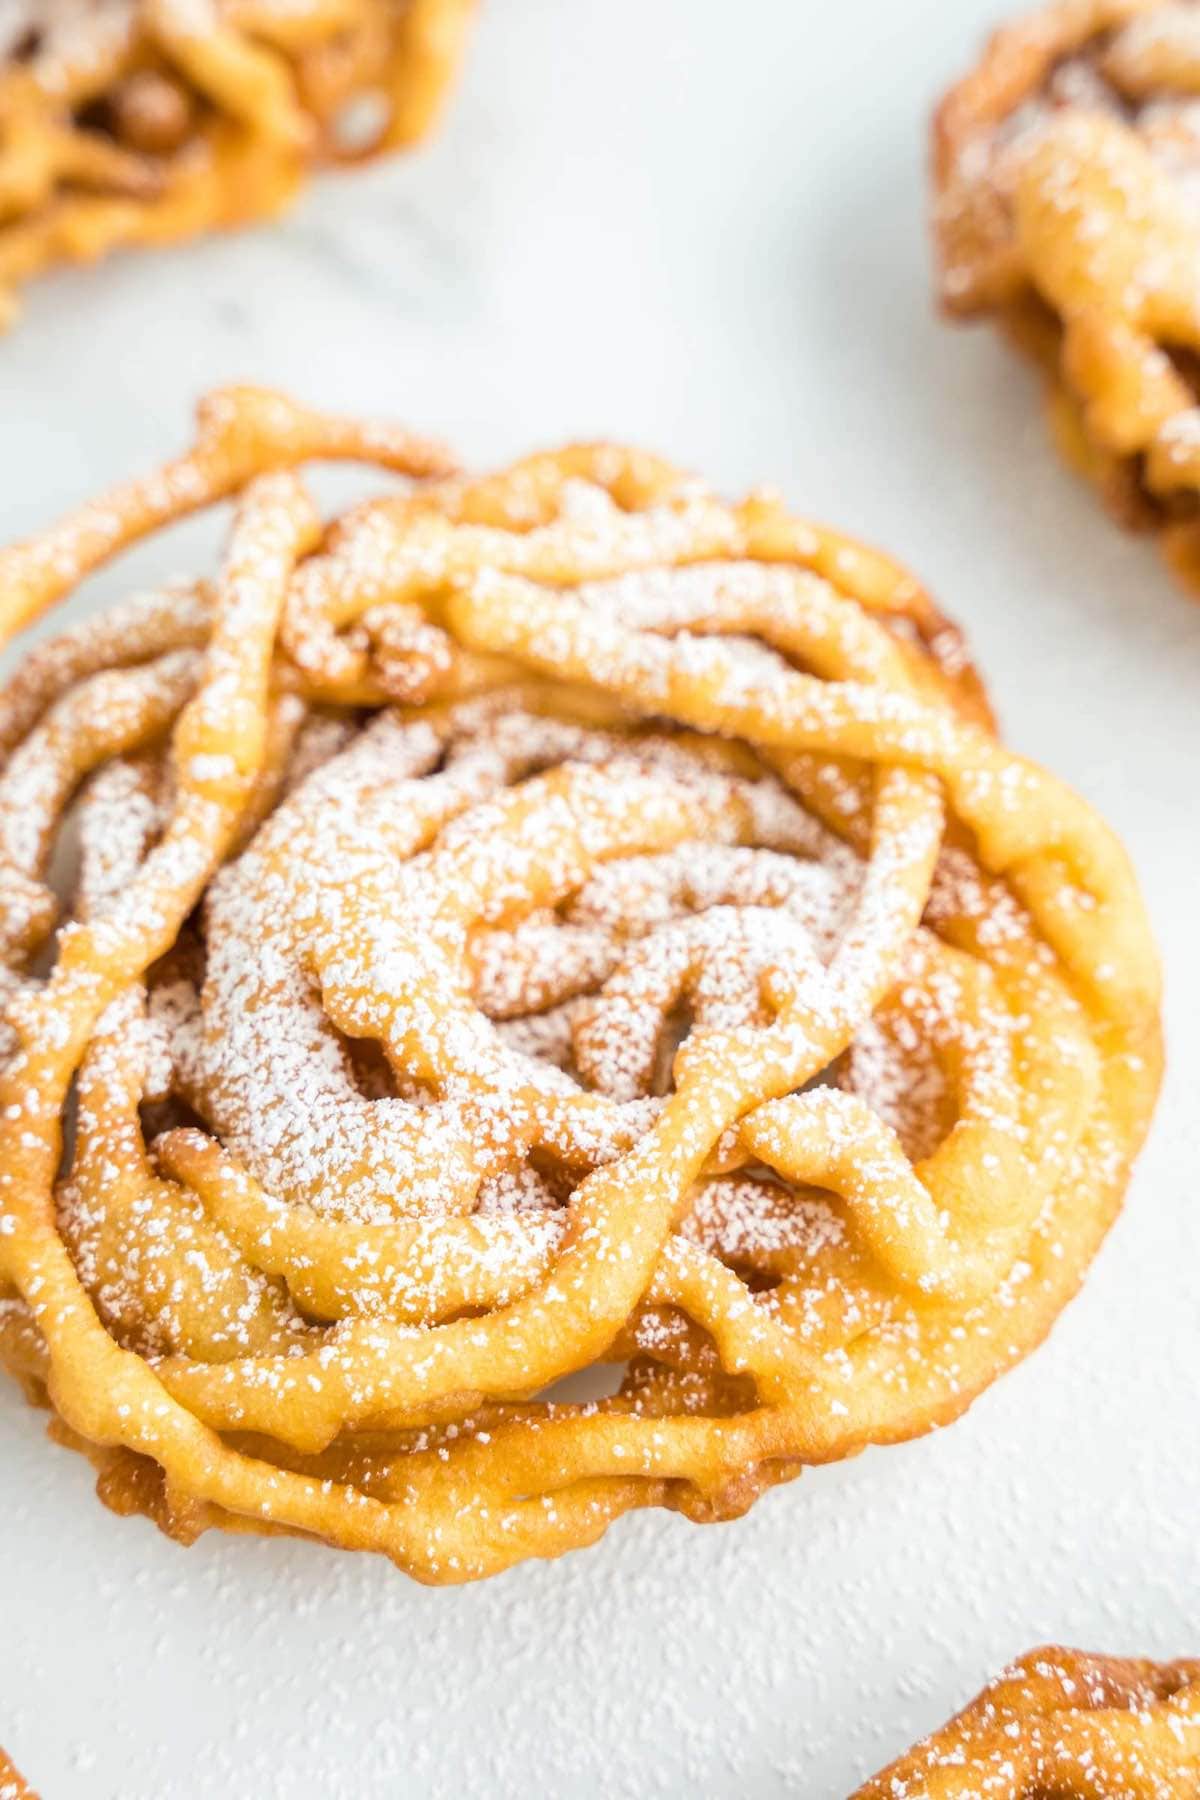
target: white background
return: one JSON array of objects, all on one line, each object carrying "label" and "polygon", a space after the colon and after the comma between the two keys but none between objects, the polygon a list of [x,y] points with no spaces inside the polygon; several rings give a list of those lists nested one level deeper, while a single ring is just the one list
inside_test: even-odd
[{"label": "white background", "polygon": [[1011,740],[1076,783],[1124,833],[1140,869],[1167,964],[1171,1074],[1123,1219],[1049,1344],[945,1434],[804,1477],[734,1524],[702,1530],[661,1515],[621,1521],[599,1548],[460,1591],[424,1591],[379,1562],[303,1546],[209,1537],[188,1552],[99,1508],[85,1463],[52,1446],[14,1392],[0,1398],[0,1737],[49,1800],[514,1795],[841,1796],[1019,1651],[1045,1639],[1166,1656],[1200,1652],[1197,1422],[1200,1100],[1200,606],[1173,590],[1148,543],[1121,537],[1056,463],[1043,434],[1034,382],[984,330],[957,333],[934,320],[928,291],[922,139],[930,100],[973,52],[998,0],[491,0],[444,133],[421,155],[312,190],[286,225],[39,283],[22,327],[0,344],[0,535],[10,538],[183,442],[197,391],[240,375],[447,434],[477,464],[578,435],[613,434],[666,451],[734,491],[771,478],[796,506],[879,542],[913,564],[969,628]]}]

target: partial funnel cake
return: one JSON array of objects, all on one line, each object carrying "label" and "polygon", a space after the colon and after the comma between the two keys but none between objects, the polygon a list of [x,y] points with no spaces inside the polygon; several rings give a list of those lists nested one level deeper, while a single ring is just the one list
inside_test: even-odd
[{"label": "partial funnel cake", "polygon": [[353,162],[412,144],[428,131],[458,66],[475,0],[0,0],[0,330],[15,312],[17,286],[51,265],[92,260],[118,246],[168,242],[276,214],[315,166]]},{"label": "partial funnel cake", "polygon": [[39,1796],[28,1785],[2,1748],[0,1748],[0,1800],[39,1800]]},{"label": "partial funnel cake", "polygon": [[[1073,1292],[1117,1211],[1159,1082],[1158,967],[1123,849],[1078,796],[999,744],[958,634],[890,559],[793,516],[765,491],[733,506],[656,457],[605,444],[540,455],[484,480],[441,478],[437,451],[402,434],[313,416],[258,390],[211,397],[193,451],[0,556],[4,623],[25,626],[123,547],[219,497],[236,499],[228,551],[215,576],[135,598],[31,650],[0,697],[0,923],[8,1039],[0,1093],[0,1337],[4,1358],[98,1469],[101,1497],[187,1541],[207,1527],[300,1533],[384,1554],[425,1582],[460,1582],[590,1542],[634,1506],[725,1520],[801,1468],[944,1425],[1040,1340]],[[376,461],[418,480],[323,525],[295,465],[324,456]],[[587,1370],[591,1397],[546,1390]]]},{"label": "partial funnel cake", "polygon": [[852,1800],[1048,1800],[1193,1800],[1200,1791],[1200,1660],[1166,1663],[1109,1657],[1053,1647],[1032,1651],[991,1683],[961,1714],[857,1791]]},{"label": "partial funnel cake", "polygon": [[954,316],[993,315],[1046,369],[1054,434],[1068,460],[1093,480],[1122,524],[1158,532],[1171,565],[1192,589],[1200,588],[1200,70],[1200,5],[1194,0],[1063,0],[996,33],[977,68],[945,96],[935,119],[936,235],[942,305]]}]

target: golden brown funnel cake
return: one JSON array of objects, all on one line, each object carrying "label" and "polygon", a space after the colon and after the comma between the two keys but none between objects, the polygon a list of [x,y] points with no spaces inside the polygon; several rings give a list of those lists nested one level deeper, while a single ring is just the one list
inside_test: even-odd
[{"label": "golden brown funnel cake", "polygon": [[1053,1647],[1032,1651],[994,1681],[963,1712],[857,1791],[852,1800],[1017,1800],[1191,1800],[1200,1792],[1200,1661],[1166,1663],[1109,1657]]},{"label": "golden brown funnel cake", "polygon": [[[402,434],[315,416],[256,390],[207,400],[192,452],[0,556],[4,625],[25,626],[126,545],[214,499],[237,501],[228,553],[215,577],[130,601],[31,651],[0,697],[0,930],[9,1046],[0,1085],[0,1339],[5,1359],[55,1411],[54,1433],[94,1459],[104,1500],[188,1540],[207,1527],[296,1532],[386,1554],[423,1581],[458,1582],[593,1541],[628,1508],[660,1504],[700,1521],[730,1517],[801,1468],[945,1424],[1041,1339],[1078,1284],[1117,1210],[1159,1083],[1158,971],[1142,905],[1122,848],[1078,796],[1000,745],[959,637],[912,578],[884,556],[792,516],[768,493],[731,507],[659,459],[608,444],[565,448],[478,481],[442,477],[438,450]],[[376,461],[418,480],[322,526],[295,466],[324,456]],[[619,1364],[601,1399],[544,1398],[561,1376]],[[51,887],[71,841],[79,870]]]},{"label": "golden brown funnel cake", "polygon": [[0,1800],[39,1800],[39,1796],[28,1785],[2,1748],[0,1748]]},{"label": "golden brown funnel cake", "polygon": [[936,233],[942,303],[956,316],[991,314],[1046,367],[1056,437],[1069,460],[1093,479],[1122,523],[1158,531],[1172,566],[1194,588],[1200,581],[1200,208],[1200,5],[1194,0],[1062,0],[997,32],[977,68],[945,96],[935,120]]},{"label": "golden brown funnel cake", "polygon": [[89,261],[118,246],[168,242],[271,215],[283,209],[312,167],[365,159],[415,142],[428,131],[458,66],[476,0],[6,0],[0,7],[0,330],[15,311],[15,289],[26,280],[58,262]]}]

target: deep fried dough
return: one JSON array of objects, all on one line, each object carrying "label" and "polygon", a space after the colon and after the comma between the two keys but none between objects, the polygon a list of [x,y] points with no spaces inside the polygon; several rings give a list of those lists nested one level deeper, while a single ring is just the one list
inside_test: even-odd
[{"label": "deep fried dough", "polygon": [[15,311],[17,286],[53,264],[93,260],[115,247],[170,242],[281,212],[313,167],[357,161],[413,144],[430,129],[459,64],[475,0],[16,0],[0,22],[0,330]]},{"label": "deep fried dough", "polygon": [[942,304],[954,316],[993,314],[1048,373],[1050,418],[1063,454],[1098,485],[1112,512],[1127,526],[1157,531],[1172,567],[1192,588],[1200,584],[1200,293],[1195,276],[1200,249],[1200,7],[1191,0],[1062,0],[997,32],[978,66],[947,95],[936,115],[934,140],[935,222]]},{"label": "deep fried dough", "polygon": [[39,1800],[39,1797],[23,1778],[4,1750],[0,1747],[0,1800]]},{"label": "deep fried dough", "polygon": [[[278,397],[240,389],[207,402],[195,450],[0,557],[6,628],[27,625],[101,562],[182,512],[235,495],[233,538],[217,579],[133,602],[33,651],[0,696],[0,929],[9,1061],[0,1073],[0,1352],[55,1415],[54,1434],[93,1458],[103,1499],[188,1541],[206,1527],[295,1532],[385,1553],[420,1580],[457,1582],[593,1541],[628,1508],[660,1504],[699,1520],[729,1517],[798,1469],[943,1425],[1040,1340],[1077,1286],[1117,1210],[1159,1083],[1158,968],[1125,853],[1080,798],[1000,745],[959,636],[903,569],[758,494],[733,507],[658,459],[609,445],[568,448],[481,481],[440,478],[434,446],[300,412]],[[295,465],[330,454],[385,462],[418,482],[320,526]],[[561,1376],[623,1363],[616,1392],[589,1403],[544,1397]],[[49,878],[55,848],[77,833],[79,873],[63,903]]]},{"label": "deep fried dough", "polygon": [[963,1712],[857,1791],[852,1800],[1022,1800],[1052,1795],[1061,1800],[1193,1800],[1200,1788],[1200,1661],[1166,1663],[1100,1656],[1050,1646],[1029,1653],[990,1684]]}]

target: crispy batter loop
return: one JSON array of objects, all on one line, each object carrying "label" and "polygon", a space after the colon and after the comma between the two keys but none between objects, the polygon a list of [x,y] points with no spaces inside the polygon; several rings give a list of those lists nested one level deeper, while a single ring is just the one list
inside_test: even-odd
[{"label": "crispy batter loop", "polygon": [[[98,1470],[101,1497],[187,1541],[206,1528],[297,1532],[386,1554],[422,1581],[458,1582],[593,1541],[628,1508],[660,1504],[700,1521],[730,1517],[801,1468],[944,1424],[1040,1340],[1075,1289],[1115,1213],[1159,1083],[1158,971],[1125,854],[1081,799],[1000,745],[958,634],[897,565],[756,495],[734,507],[657,458],[603,444],[534,457],[484,481],[448,477],[435,446],[304,412],[275,395],[235,389],[209,398],[193,451],[0,556],[0,604],[9,633],[29,623],[119,550],[187,511],[233,496],[233,535],[217,578],[135,599],[32,651],[0,695],[0,1315],[0,1353]],[[331,455],[379,462],[417,480],[321,526],[296,465]],[[560,1378],[610,1365],[615,1391],[591,1400],[545,1395]]]},{"label": "crispy batter loop", "polygon": [[1096,482],[1113,513],[1127,526],[1158,531],[1170,564],[1189,586],[1200,584],[1200,293],[1195,274],[1200,254],[1200,7],[1195,0],[1060,0],[996,33],[978,66],[947,94],[936,114],[934,133],[935,223],[942,305],[954,316],[992,315],[1048,372],[1051,423],[1065,457]]},{"label": "crispy batter loop", "polygon": [[1041,1800],[1042,1795],[1085,1800],[1192,1800],[1200,1787],[1200,1660],[1168,1663],[1100,1656],[1050,1646],[1030,1652],[995,1680],[958,1716],[858,1790],[852,1800]]},{"label": "crispy batter loop", "polygon": [[168,242],[270,216],[284,208],[313,167],[358,161],[415,143],[430,129],[459,63],[476,0],[5,0],[0,7],[0,330],[14,315],[19,284],[60,262],[90,261],[119,246]]}]

